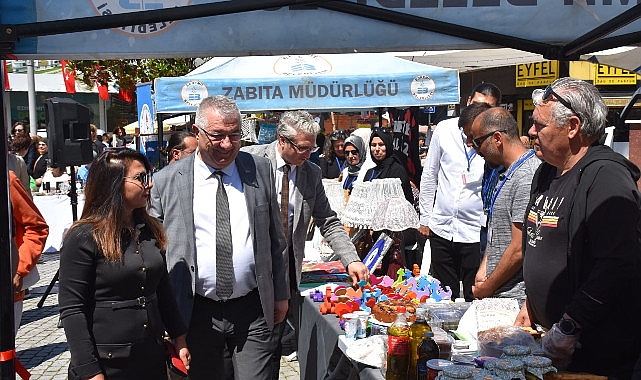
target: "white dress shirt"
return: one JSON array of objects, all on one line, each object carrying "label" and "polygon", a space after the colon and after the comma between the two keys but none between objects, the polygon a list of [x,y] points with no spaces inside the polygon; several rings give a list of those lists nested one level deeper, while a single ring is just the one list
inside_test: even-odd
[{"label": "white dress shirt", "polygon": [[[284,173],[283,169],[285,165],[289,165],[290,169],[288,177],[289,179],[289,195],[288,218],[289,233],[287,235],[291,238],[293,230],[294,198],[294,189],[296,178],[296,172],[297,166],[288,164],[283,159],[278,151],[277,145],[275,146],[276,152],[276,160],[277,166],[275,176],[275,189],[278,195],[277,197],[280,208],[281,203],[282,185],[282,180]],[[291,245],[290,241],[287,245]]]},{"label": "white dress shirt", "polygon": [[[216,196],[218,185],[218,181],[214,172],[217,170],[209,166],[196,155],[194,162],[194,185],[193,208],[196,246],[196,293],[215,300],[220,300],[216,295]],[[253,247],[250,231],[248,213],[241,180],[235,162],[221,170],[224,174],[222,179],[228,199],[230,210],[230,223],[232,234],[234,277],[233,292],[230,299],[240,297],[245,295],[257,287]]]},{"label": "white dress shirt", "polygon": [[484,159],[476,154],[475,150],[465,145],[465,135],[458,126],[458,118],[452,118],[439,123],[434,132],[430,143],[428,153],[422,173],[420,191],[420,224],[429,227],[432,232],[441,237],[455,242],[468,243],[480,242],[480,221],[483,214],[481,195],[482,178],[484,169]]}]

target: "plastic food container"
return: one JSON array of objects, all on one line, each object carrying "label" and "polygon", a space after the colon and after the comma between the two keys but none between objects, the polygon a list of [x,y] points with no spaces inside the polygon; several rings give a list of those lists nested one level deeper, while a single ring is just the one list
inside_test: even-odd
[{"label": "plastic food container", "polygon": [[426,362],[427,370],[427,380],[435,380],[441,371],[446,367],[453,365],[453,363],[447,360],[439,359],[432,359]]}]

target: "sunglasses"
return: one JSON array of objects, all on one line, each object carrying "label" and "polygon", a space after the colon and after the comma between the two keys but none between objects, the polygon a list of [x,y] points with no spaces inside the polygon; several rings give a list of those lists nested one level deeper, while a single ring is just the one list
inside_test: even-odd
[{"label": "sunglasses", "polygon": [[347,133],[343,130],[335,130],[330,134],[330,138],[335,139],[346,139],[347,135]]},{"label": "sunglasses", "polygon": [[15,128],[14,133],[24,132],[24,129],[16,129]]},{"label": "sunglasses", "polygon": [[130,179],[134,179],[139,181],[141,185],[145,188],[148,187],[151,181],[152,174],[149,172],[141,172],[133,176],[126,176],[123,178]]},{"label": "sunglasses", "polygon": [[544,91],[543,94],[542,100],[546,102],[552,100],[551,98],[552,96],[563,105],[570,110],[582,120],[581,116],[575,111],[569,101],[566,100],[553,90],[551,86],[547,86]]},{"label": "sunglasses", "polygon": [[317,152],[319,148],[318,146],[314,146],[305,148],[300,147],[289,138],[283,135],[281,135],[285,140],[294,147],[295,147],[298,152],[301,153],[305,153],[310,152],[308,153],[313,153]]},{"label": "sunglasses", "polygon": [[231,142],[235,142],[240,141],[241,137],[241,133],[240,132],[236,132],[228,134],[211,133],[206,131],[206,130],[198,126],[196,127],[207,136],[211,143],[212,142],[220,142],[228,138]]},{"label": "sunglasses", "polygon": [[356,150],[344,150],[344,154],[347,156],[351,155],[355,155],[355,156],[359,155],[359,152]]},{"label": "sunglasses", "polygon": [[507,131],[505,130],[496,130],[481,136],[477,138],[473,138],[472,140],[473,144],[474,147],[478,149],[487,138],[491,136],[495,133],[497,132],[504,133]]}]

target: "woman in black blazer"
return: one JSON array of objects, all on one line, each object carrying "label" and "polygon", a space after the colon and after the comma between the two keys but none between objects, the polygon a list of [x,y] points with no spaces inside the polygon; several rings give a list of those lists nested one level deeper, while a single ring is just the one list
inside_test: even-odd
[{"label": "woman in black blazer", "polygon": [[143,154],[129,149],[118,151],[106,151],[94,160],[88,175],[85,191],[85,204],[81,219],[74,224],[65,236],[61,250],[59,300],[61,317],[71,354],[69,379],[167,379],[167,353],[163,340],[165,329],[173,340],[183,362],[188,367],[190,358],[185,339],[187,329],[179,313],[166,269],[164,253],[166,239],[160,222],[149,216],[146,210],[152,185],[149,163]]}]

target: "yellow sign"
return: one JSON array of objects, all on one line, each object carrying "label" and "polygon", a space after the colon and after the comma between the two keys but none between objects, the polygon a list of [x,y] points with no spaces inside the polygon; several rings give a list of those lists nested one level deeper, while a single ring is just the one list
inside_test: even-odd
[{"label": "yellow sign", "polygon": [[546,86],[550,84],[559,77],[559,61],[545,61],[541,62],[538,62],[516,65],[516,87]]},{"label": "yellow sign", "polygon": [[636,85],[637,81],[637,74],[633,72],[623,69],[615,67],[599,64],[595,65],[595,72],[594,85]]}]

